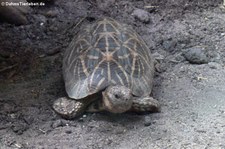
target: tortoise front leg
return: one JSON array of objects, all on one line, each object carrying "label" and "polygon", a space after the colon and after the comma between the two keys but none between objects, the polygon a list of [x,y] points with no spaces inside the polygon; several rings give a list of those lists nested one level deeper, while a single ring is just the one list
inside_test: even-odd
[{"label": "tortoise front leg", "polygon": [[132,107],[130,111],[141,113],[142,112],[160,112],[160,108],[161,110],[159,102],[155,99],[149,96],[146,97],[140,97],[136,99],[134,99]]},{"label": "tortoise front leg", "polygon": [[83,100],[74,100],[67,97],[61,97],[63,98],[58,98],[55,102],[54,100],[53,107],[54,111],[62,117],[68,119],[72,119],[81,115],[85,110],[86,106]]},{"label": "tortoise front leg", "polygon": [[[160,106],[159,102],[155,99],[151,97],[147,96],[148,97],[143,97],[135,98],[133,101],[131,109],[127,111],[134,112],[142,113],[145,112],[152,112],[150,113],[156,112],[160,112]],[[102,100],[98,100],[96,101],[95,101],[88,106],[87,111],[88,112],[92,112],[90,113],[96,112],[107,111],[107,110],[103,104],[103,102]]]}]

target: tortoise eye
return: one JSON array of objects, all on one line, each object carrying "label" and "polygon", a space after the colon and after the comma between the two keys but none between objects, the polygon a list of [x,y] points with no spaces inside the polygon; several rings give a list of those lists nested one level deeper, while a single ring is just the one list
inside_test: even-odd
[{"label": "tortoise eye", "polygon": [[117,94],[115,94],[115,98],[118,99],[119,97],[119,95]]}]

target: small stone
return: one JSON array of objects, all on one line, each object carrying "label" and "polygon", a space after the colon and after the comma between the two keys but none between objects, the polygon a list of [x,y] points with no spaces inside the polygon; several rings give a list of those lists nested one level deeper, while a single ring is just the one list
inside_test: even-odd
[{"label": "small stone", "polygon": [[209,62],[209,58],[207,57],[206,50],[204,48],[200,47],[193,47],[188,49],[183,53],[185,58],[186,58],[186,60],[193,64],[204,64]]},{"label": "small stone", "polygon": [[184,62],[185,60],[185,59],[181,54],[177,54],[175,57],[175,61],[180,62]]},{"label": "small stone", "polygon": [[49,17],[53,18],[57,16],[58,15],[57,11],[51,10],[49,10],[46,14],[47,17]]},{"label": "small stone", "polygon": [[52,128],[55,128],[65,126],[65,124],[61,121],[63,120],[57,120],[52,123]]},{"label": "small stone", "polygon": [[147,127],[153,124],[154,123],[150,117],[149,116],[145,116],[144,119],[145,119],[144,122],[144,126]]},{"label": "small stone", "polygon": [[172,39],[168,39],[168,40],[163,41],[162,45],[165,50],[169,52],[173,52],[176,48],[175,48],[177,43],[173,40]]},{"label": "small stone", "polygon": [[207,131],[203,129],[198,129],[194,131],[197,131],[195,132],[202,133],[206,133]]},{"label": "small stone", "polygon": [[50,32],[51,31],[57,31],[58,29],[56,26],[52,25],[49,27]]},{"label": "small stone", "polygon": [[208,65],[211,69],[217,69],[221,68],[221,65],[219,63],[213,62],[209,62]]},{"label": "small stone", "polygon": [[39,21],[41,26],[45,24],[46,24],[47,21],[46,16],[39,14],[40,15],[36,15],[35,14],[34,19],[37,20],[38,23]]},{"label": "small stone", "polygon": [[222,132],[219,130],[216,131],[217,135],[218,134]]},{"label": "small stone", "polygon": [[67,134],[71,134],[72,132],[72,130],[66,130],[65,133]]},{"label": "small stone", "polygon": [[23,148],[23,145],[19,143],[18,143],[13,144],[17,147],[15,148],[20,148],[18,149]]},{"label": "small stone", "polygon": [[161,60],[165,59],[165,57],[157,52],[156,52],[151,55],[157,60]]},{"label": "small stone", "polygon": [[106,10],[115,3],[115,0],[96,0],[97,6],[98,8],[104,11],[108,11]]},{"label": "small stone", "polygon": [[51,49],[46,51],[46,55],[51,56],[52,56],[60,52],[60,48],[54,48],[56,49]]},{"label": "small stone", "polygon": [[77,120],[80,122],[84,122],[84,119],[85,118],[81,117]]},{"label": "small stone", "polygon": [[3,103],[5,104],[0,104],[1,107],[0,112],[3,113],[12,113],[13,114],[16,110],[16,106],[12,103]]},{"label": "small stone", "polygon": [[27,124],[26,124],[22,122],[19,122],[13,125],[12,126],[11,128],[13,131],[14,132],[18,135],[22,135],[24,131],[26,131],[28,128]]},{"label": "small stone", "polygon": [[123,128],[118,127],[116,130],[114,130],[116,134],[122,134],[126,132],[127,130]]},{"label": "small stone", "polygon": [[135,9],[132,14],[133,16],[139,20],[144,23],[149,23],[150,21],[150,16],[149,12],[146,11],[141,9]]},{"label": "small stone", "polygon": [[222,54],[221,53],[216,51],[217,50],[213,51],[215,50],[211,50],[208,54],[208,56],[211,62],[221,63],[222,61],[220,60],[222,60],[221,56]]},{"label": "small stone", "polygon": [[144,123],[144,126],[148,127],[149,126],[152,124],[150,121],[148,121]]}]

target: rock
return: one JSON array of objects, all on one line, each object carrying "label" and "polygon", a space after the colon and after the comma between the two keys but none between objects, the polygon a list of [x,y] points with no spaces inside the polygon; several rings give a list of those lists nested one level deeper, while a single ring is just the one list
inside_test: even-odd
[{"label": "rock", "polygon": [[160,60],[164,60],[165,59],[164,55],[162,55],[157,52],[156,52],[151,55],[155,58],[153,59]]},{"label": "rock", "polygon": [[72,130],[66,130],[65,133],[67,134],[71,134],[72,132]]},{"label": "rock", "polygon": [[46,51],[46,55],[51,56],[52,56],[60,52],[60,48],[56,47],[57,48],[51,49]]},{"label": "rock", "polygon": [[144,126],[148,127],[149,126],[153,124],[149,121],[145,121],[147,122],[144,122]]},{"label": "rock", "polygon": [[1,114],[6,113],[12,113],[16,112],[16,105],[13,103],[7,102],[9,103],[4,102],[6,103],[1,102],[3,103],[0,103],[0,108],[1,106],[0,111]]},{"label": "rock", "polygon": [[25,123],[20,121],[16,123],[11,126],[11,128],[13,131],[14,132],[18,135],[22,135],[24,131],[26,131],[28,129],[28,125]]},{"label": "rock", "polygon": [[208,56],[211,62],[221,63],[222,61],[221,55],[223,55],[221,53],[213,49],[208,53]]},{"label": "rock", "polygon": [[133,16],[139,20],[144,23],[149,23],[150,21],[150,16],[149,12],[146,11],[141,9],[135,9],[132,14]]},{"label": "rock", "polygon": [[96,0],[97,6],[98,8],[104,11],[108,11],[106,10],[115,3],[115,0]]},{"label": "rock", "polygon": [[188,49],[183,53],[185,58],[186,58],[186,60],[193,64],[204,64],[209,62],[209,59],[207,55],[207,51],[204,48],[200,47],[193,47]]},{"label": "rock", "polygon": [[45,15],[48,17],[52,17],[51,18],[57,17],[58,13],[58,12],[53,10],[49,10],[48,13],[47,11]]},{"label": "rock", "polygon": [[171,39],[170,39],[163,41],[162,45],[165,50],[169,52],[173,52],[175,50],[177,43],[177,42]]},{"label": "rock", "polygon": [[[17,25],[23,25],[28,23],[28,19],[27,21],[26,14],[30,11],[30,7],[28,6],[7,6],[5,1],[4,0],[0,0],[0,19],[9,23]],[[17,1],[10,0],[6,2],[10,3],[11,2],[17,3],[22,2],[26,3],[28,1],[24,0],[18,1]]]},{"label": "rock", "polygon": [[53,128],[61,127],[65,126],[65,122],[64,124],[62,120],[57,120],[53,122],[51,126]]},{"label": "rock", "polygon": [[145,116],[144,119],[144,126],[147,127],[155,124],[156,122],[152,120],[152,118],[148,116]]},{"label": "rock", "polygon": [[208,65],[211,69],[220,69],[221,67],[222,66],[218,63],[214,62],[209,62]]},{"label": "rock", "polygon": [[182,55],[181,53],[177,53],[179,54],[175,54],[174,58],[174,62],[178,62],[178,63],[186,61],[185,60],[185,59]]}]

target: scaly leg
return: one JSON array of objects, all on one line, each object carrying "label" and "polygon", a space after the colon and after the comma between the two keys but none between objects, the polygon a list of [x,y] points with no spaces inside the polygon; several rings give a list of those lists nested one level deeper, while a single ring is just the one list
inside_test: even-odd
[{"label": "scaly leg", "polygon": [[79,101],[71,99],[67,97],[61,97],[63,98],[58,98],[55,102],[54,100],[53,107],[54,111],[62,117],[66,119],[72,119],[76,117],[81,115],[84,111],[86,106],[85,105],[82,101]]},{"label": "scaly leg", "polygon": [[138,98],[133,101],[132,109],[129,111],[140,112],[160,112],[160,106],[159,102],[155,99],[151,97],[147,97],[149,96],[145,97],[142,97]]},{"label": "scaly leg", "polygon": [[54,101],[53,106],[54,111],[62,117],[66,119],[72,119],[79,116],[85,112],[87,108],[91,103],[92,102],[98,99],[98,95],[96,93],[95,95],[91,95],[86,98],[77,100],[76,99],[72,99],[68,97],[66,97],[58,98],[58,99]]}]

